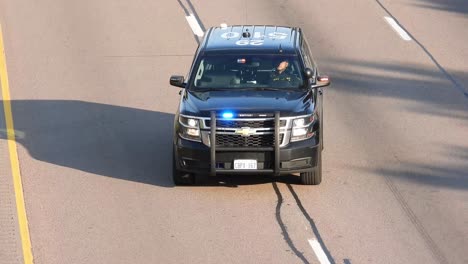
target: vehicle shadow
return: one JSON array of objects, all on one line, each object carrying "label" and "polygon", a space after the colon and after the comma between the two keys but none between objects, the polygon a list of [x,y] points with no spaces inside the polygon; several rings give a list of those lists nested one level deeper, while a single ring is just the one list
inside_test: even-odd
[{"label": "vehicle shadow", "polygon": [[[12,104],[16,141],[26,149],[31,157],[37,160],[98,175],[165,187],[173,187],[172,174],[172,143],[174,114],[88,102],[69,100],[13,100]],[[242,185],[264,184],[276,181],[292,183],[296,183],[298,177],[290,176],[285,176],[277,178],[260,176],[236,176],[207,177],[200,185],[213,186],[236,187]],[[0,126],[0,138],[7,139],[5,124],[1,121]]]},{"label": "vehicle shadow", "polygon": [[438,163],[428,164],[409,162],[400,162],[399,166],[382,168],[375,170],[378,174],[394,179],[398,179],[415,183],[447,188],[458,190],[468,190],[468,148],[460,146],[447,145],[441,149],[445,149],[442,153],[448,157],[450,156],[451,164]]},{"label": "vehicle shadow", "polygon": [[195,186],[216,186],[232,188],[236,188],[243,185],[254,185],[261,184],[280,183],[284,183],[293,185],[297,185],[301,184],[299,176],[291,175],[274,176],[256,175],[217,175],[216,177],[212,177],[204,175],[198,175],[202,179],[197,179]]},{"label": "vehicle shadow", "polygon": [[[12,105],[17,142],[25,147],[31,157],[41,161],[94,174],[167,187],[173,186],[171,178],[171,166],[173,114],[145,110],[111,105],[71,100],[13,100]],[[0,138],[6,138],[5,133],[1,133]],[[5,131],[4,126],[0,131]]]}]

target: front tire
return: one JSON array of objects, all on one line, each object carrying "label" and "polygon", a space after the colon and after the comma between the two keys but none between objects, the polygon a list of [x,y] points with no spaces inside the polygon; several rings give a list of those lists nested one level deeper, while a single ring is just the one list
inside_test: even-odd
[{"label": "front tire", "polygon": [[308,172],[300,173],[300,180],[302,184],[307,185],[318,185],[321,183],[322,179],[322,156],[321,152],[322,146],[319,146],[318,151],[318,156],[317,165],[313,171]]}]

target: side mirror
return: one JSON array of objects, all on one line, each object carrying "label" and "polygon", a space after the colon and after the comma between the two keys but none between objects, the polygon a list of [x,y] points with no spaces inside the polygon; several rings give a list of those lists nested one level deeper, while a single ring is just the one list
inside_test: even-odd
[{"label": "side mirror", "polygon": [[184,77],[182,76],[176,75],[174,75],[170,77],[170,85],[182,88],[185,88]]},{"label": "side mirror", "polygon": [[323,75],[316,77],[316,83],[311,86],[311,88],[316,88],[328,86],[330,85],[330,80],[329,76]]},{"label": "side mirror", "polygon": [[312,69],[308,68],[307,67],[304,71],[305,77],[308,79],[312,78],[314,73]]}]

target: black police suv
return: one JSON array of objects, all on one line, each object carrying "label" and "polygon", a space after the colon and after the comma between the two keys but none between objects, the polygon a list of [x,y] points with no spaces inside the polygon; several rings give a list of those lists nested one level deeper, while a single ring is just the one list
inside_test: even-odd
[{"label": "black police suv", "polygon": [[302,184],[317,185],[322,179],[323,119],[323,101],[322,88],[330,84],[329,78],[319,74],[317,66],[312,57],[306,40],[300,28],[273,26],[230,26],[210,28],[198,48],[187,78],[180,76],[172,76],[169,81],[171,85],[183,88],[178,110],[175,116],[173,144],[173,178],[176,185],[194,183],[196,178],[201,175],[234,174],[263,174],[276,175],[299,173]]}]

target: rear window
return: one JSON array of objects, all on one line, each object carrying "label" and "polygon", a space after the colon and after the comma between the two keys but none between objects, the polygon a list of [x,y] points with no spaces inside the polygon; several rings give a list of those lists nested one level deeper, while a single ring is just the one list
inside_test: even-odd
[{"label": "rear window", "polygon": [[204,89],[210,88],[225,89],[266,87],[283,88],[298,88],[303,87],[304,83],[303,71],[297,56],[259,55],[233,55],[221,56],[205,56],[200,59],[195,67],[195,75],[192,79],[191,87],[196,90],[197,88]]}]

